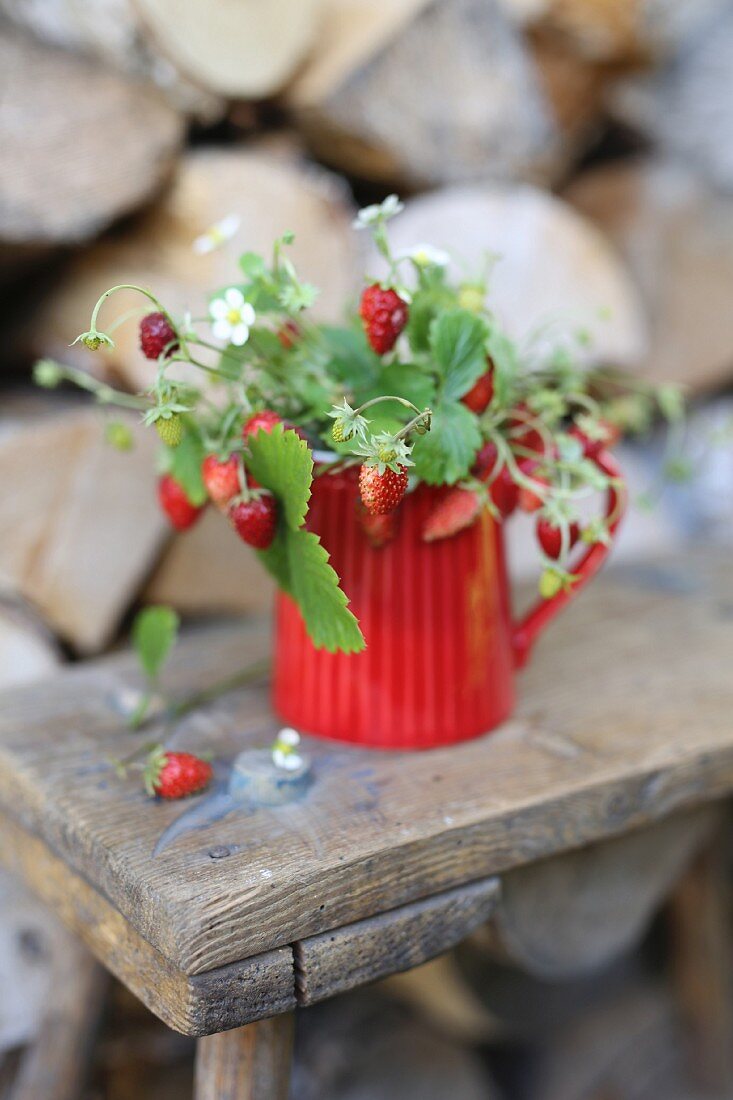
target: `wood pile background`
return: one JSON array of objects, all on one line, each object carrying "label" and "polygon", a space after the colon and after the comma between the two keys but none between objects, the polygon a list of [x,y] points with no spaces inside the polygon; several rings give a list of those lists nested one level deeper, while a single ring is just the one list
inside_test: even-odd
[{"label": "wood pile background", "polygon": [[[378,276],[380,263],[350,226],[356,208],[398,190],[408,204],[393,230],[399,247],[427,241],[450,250],[469,272],[486,250],[500,254],[491,279],[493,306],[513,336],[521,339],[550,318],[557,332],[583,325],[593,336],[587,359],[687,386],[695,405],[689,433],[701,480],[628,521],[619,553],[628,557],[674,550],[686,536],[733,539],[733,446],[731,438],[733,363],[733,1],[723,0],[267,0],[0,0],[0,686],[31,679],[124,642],[132,613],[147,602],[172,603],[186,618],[268,613],[273,591],[249,553],[212,514],[186,536],[171,536],[155,505],[154,438],[131,419],[136,447],[122,456],[104,444],[104,415],[77,395],[33,392],[29,369],[38,354],[64,358],[134,392],[149,385],[150,365],[138,350],[135,324],[119,329],[115,352],[102,356],[71,347],[101,289],[124,280],[152,286],[175,312],[200,308],[204,289],[228,283],[240,251],[265,249],[285,229],[297,231],[292,255],[303,274],[322,288],[317,310],[332,322],[358,292],[365,264]],[[593,922],[581,898],[605,896],[581,858],[549,882],[538,872],[510,886],[498,925],[455,953],[367,992],[307,1012],[298,1046],[295,1099],[550,1100],[698,1100],[712,1080],[719,1096],[733,1096],[725,1067],[700,1038],[696,1071],[681,1042],[691,966],[710,967],[708,942],[674,951],[675,929],[689,926],[691,901],[706,906],[714,939],[724,905],[700,869],[678,883],[706,823],[697,821],[680,838],[628,850],[604,858],[608,906],[627,871],[633,887],[612,931]],[[0,1096],[42,1097],[50,1052],[63,1048],[69,1099],[187,1096],[192,1048],[151,1021],[120,988],[112,989],[87,1091],[78,1083],[104,998],[99,975],[31,899],[0,878]],[[634,491],[653,484],[661,460],[654,440],[622,455]],[[239,219],[234,239],[204,257],[192,249],[194,239],[228,214]],[[534,571],[527,526],[510,532],[512,556],[522,576]],[[52,1020],[43,1008],[49,988],[62,981],[68,992]],[[581,942],[593,976],[568,966]]]}]

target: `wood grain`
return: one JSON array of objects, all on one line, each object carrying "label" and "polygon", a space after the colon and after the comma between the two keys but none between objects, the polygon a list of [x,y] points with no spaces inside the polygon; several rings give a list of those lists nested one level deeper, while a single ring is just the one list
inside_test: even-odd
[{"label": "wood grain", "polygon": [[296,988],[300,1005],[308,1005],[375,980],[415,967],[456,945],[480,924],[488,919],[495,907],[500,891],[499,879],[492,878],[457,888],[350,925],[296,943],[294,947]]},{"label": "wood grain", "polygon": [[208,1037],[199,1041],[197,1048],[195,1078],[195,1100],[288,1100],[293,1036],[293,1018],[291,1014],[248,1025],[235,1031]]},{"label": "wood grain", "polygon": [[75,874],[37,838],[0,813],[0,861],[25,882],[41,901],[54,911],[114,975],[170,1027],[182,1033],[197,1036],[223,1031],[261,1018],[286,1012],[295,1007],[293,952],[288,946],[190,978],[181,972],[137,934],[117,910],[81,877]]},{"label": "wood grain", "polygon": [[[308,740],[315,780],[302,802],[280,807],[244,808],[181,835],[156,856],[152,852],[163,830],[193,806],[149,802],[134,779],[117,781],[105,759],[165,731],[127,734],[114,707],[115,693],[136,681],[129,657],[115,658],[59,676],[46,687],[16,688],[0,697],[0,804],[113,903],[143,938],[187,974],[200,974],[474,880],[642,826],[689,806],[723,797],[733,789],[732,681],[733,617],[727,555],[610,573],[572,607],[541,644],[520,686],[522,700],[514,719],[489,736],[457,747],[420,754],[382,754]],[[276,727],[264,688],[249,688],[184,719],[171,734],[172,745],[211,750],[224,762],[243,747],[268,744]],[[182,645],[169,676],[173,690],[188,690],[234,670],[268,649],[265,633],[237,628],[195,635]],[[227,858],[212,859],[212,848],[226,848]]]}]

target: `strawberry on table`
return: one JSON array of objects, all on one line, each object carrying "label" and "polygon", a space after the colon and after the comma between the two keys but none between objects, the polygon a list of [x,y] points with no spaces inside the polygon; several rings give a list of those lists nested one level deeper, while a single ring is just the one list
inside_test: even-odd
[{"label": "strawberry on table", "polygon": [[213,775],[213,770],[210,763],[188,752],[171,752],[158,746],[149,753],[143,775],[143,780],[146,792],[152,797],[156,795],[165,799],[178,799],[201,791],[207,787]]},{"label": "strawberry on table", "polygon": [[367,338],[373,350],[381,356],[393,348],[408,319],[408,305],[392,288],[384,289],[378,284],[374,284],[363,290],[360,306],[360,313]]},{"label": "strawberry on table", "polygon": [[188,529],[196,523],[203,511],[203,506],[197,506],[190,499],[181,485],[166,473],[158,481],[158,499],[161,507],[172,525],[176,530],[183,531]]}]

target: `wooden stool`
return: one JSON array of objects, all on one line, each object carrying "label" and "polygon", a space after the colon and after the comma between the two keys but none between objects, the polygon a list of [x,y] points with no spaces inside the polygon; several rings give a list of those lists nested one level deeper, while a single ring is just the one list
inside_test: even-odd
[{"label": "wooden stool", "polygon": [[[522,702],[515,717],[492,735],[447,750],[389,755],[305,738],[313,779],[297,798],[277,806],[227,800],[228,766],[243,748],[268,746],[277,727],[263,686],[235,691],[167,728],[129,733],[119,703],[138,683],[129,654],[74,668],[41,684],[5,692],[0,699],[0,858],[81,937],[100,961],[173,1029],[201,1038],[196,1071],[197,1100],[286,1097],[292,1010],[421,963],[452,946],[499,911],[493,928],[510,952],[509,912],[523,912],[513,885],[502,909],[499,880],[513,870],[627,833],[725,797],[733,788],[733,620],[727,559],[707,558],[610,574],[572,608],[543,644],[521,685]],[[150,801],[134,775],[120,782],[108,763],[145,741],[164,738],[169,746],[211,751],[220,763],[217,782],[209,793],[180,804]],[[236,627],[190,634],[177,649],[166,686],[171,693],[190,693],[232,673],[268,651],[266,630]],[[667,863],[657,892],[666,890],[683,868]],[[648,898],[639,919],[647,919],[656,899]],[[706,829],[697,823],[695,836],[703,843]]]}]

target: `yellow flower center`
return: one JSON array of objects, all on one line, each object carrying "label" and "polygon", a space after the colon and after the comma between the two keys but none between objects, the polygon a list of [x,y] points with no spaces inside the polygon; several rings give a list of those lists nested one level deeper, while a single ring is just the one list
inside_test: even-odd
[{"label": "yellow flower center", "polygon": [[229,323],[233,326],[238,325],[241,321],[241,314],[239,309],[231,308],[227,314],[227,319]]}]

